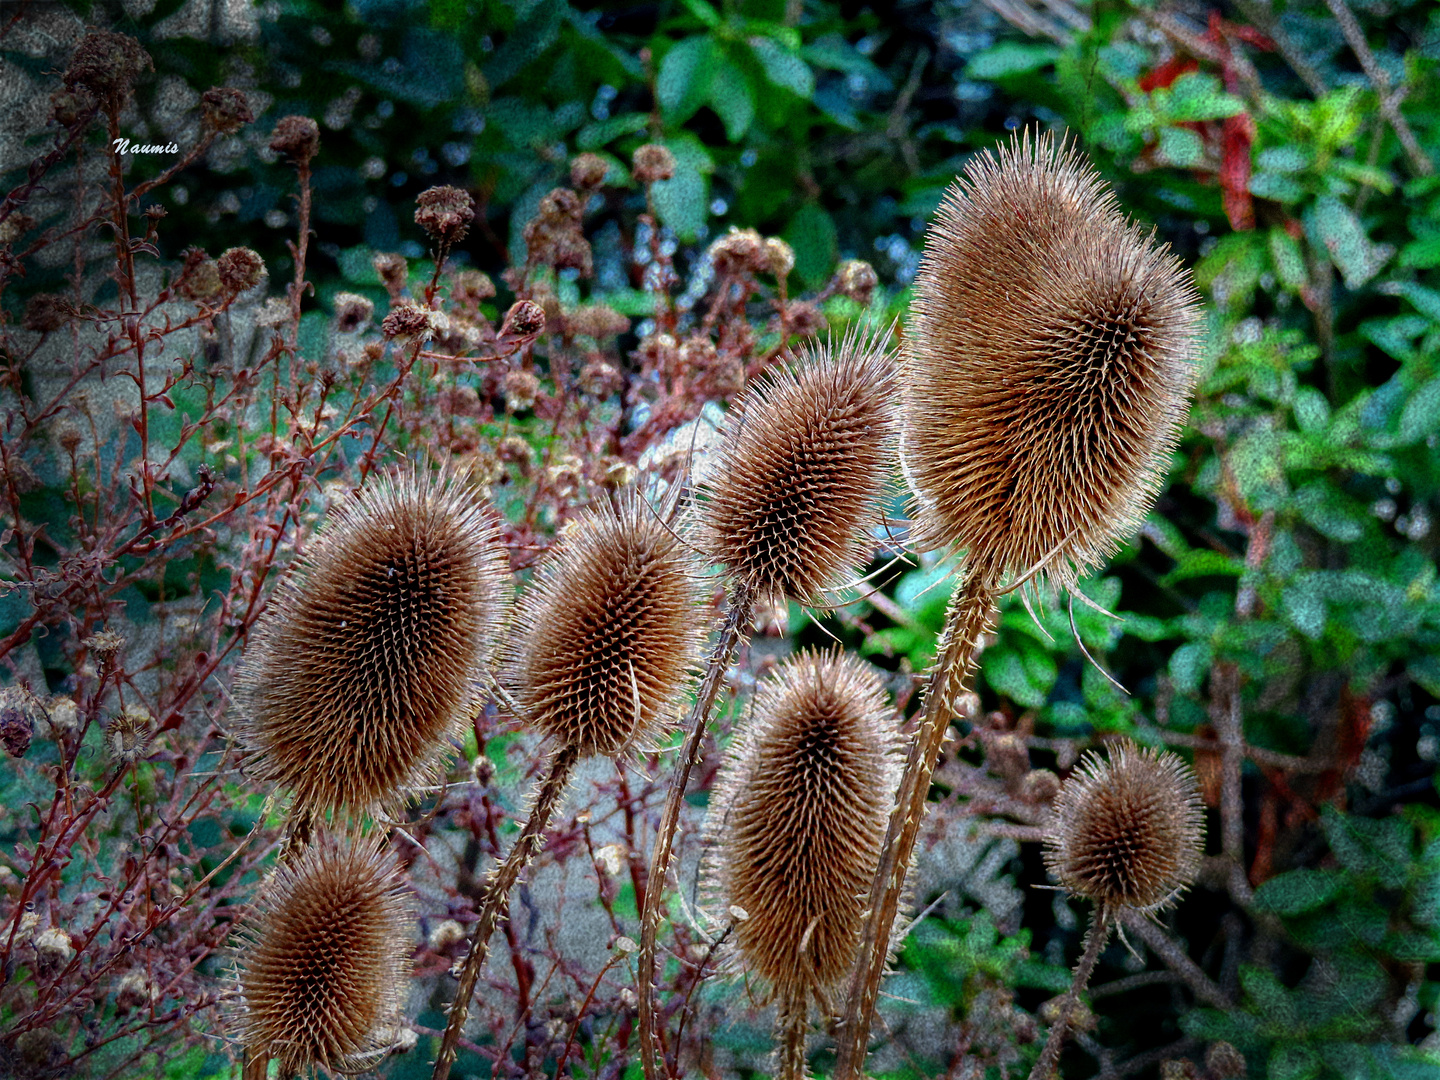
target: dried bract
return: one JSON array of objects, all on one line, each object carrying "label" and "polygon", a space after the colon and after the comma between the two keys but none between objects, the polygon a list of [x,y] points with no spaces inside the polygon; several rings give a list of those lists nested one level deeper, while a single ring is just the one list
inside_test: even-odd
[{"label": "dried bract", "polygon": [[571,163],[570,171],[571,183],[577,189],[583,191],[594,191],[603,186],[609,169],[608,163],[604,158],[592,153],[581,153]]},{"label": "dried bract", "polygon": [[467,192],[455,186],[434,186],[417,196],[417,209],[414,216],[415,220],[438,245],[447,250],[463,239],[474,216],[474,198]]},{"label": "dried bract", "polygon": [[632,166],[635,178],[643,184],[672,179],[676,166],[676,161],[671,151],[661,144],[646,143],[637,148],[632,157]]},{"label": "dried bract", "polygon": [[308,163],[318,151],[319,141],[319,127],[315,120],[307,116],[291,115],[282,118],[277,122],[269,142],[269,148],[302,163]]},{"label": "dried bract", "polygon": [[203,93],[201,101],[202,115],[205,124],[221,134],[231,134],[242,126],[253,121],[254,117],[247,98],[241,90],[229,87],[213,87]]},{"label": "dried bract", "polygon": [[1154,499],[1185,418],[1194,381],[1200,306],[1188,274],[1154,235],[1126,222],[1107,186],[1079,151],[1027,136],[994,155],[978,155],[948,192],[927,235],[907,349],[903,462],[917,498],[917,539],[928,546],[965,548],[973,571],[996,580],[1008,572],[1027,572],[1045,559],[1050,579],[1066,587],[1082,569],[1096,567],[1141,520]]},{"label": "dried bract", "polygon": [[248,248],[237,247],[226,250],[216,261],[216,268],[223,288],[236,293],[247,291],[259,284],[265,271],[264,263],[259,254]]},{"label": "dried bract", "polygon": [[84,37],[72,56],[63,78],[66,89],[73,92],[81,87],[101,100],[111,111],[120,108],[128,98],[135,80],[144,72],[154,70],[151,57],[136,40],[126,35],[107,31],[91,31]]}]

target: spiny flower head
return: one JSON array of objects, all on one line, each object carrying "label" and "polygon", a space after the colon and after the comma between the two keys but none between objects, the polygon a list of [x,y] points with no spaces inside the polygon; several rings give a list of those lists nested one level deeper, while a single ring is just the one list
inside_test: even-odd
[{"label": "spiny flower head", "polygon": [[490,664],[505,615],[509,587],[508,558],[498,539],[498,518],[466,484],[408,469],[397,476],[376,478],[334,510],[304,559],[282,583],[253,636],[236,683],[246,742],[257,755],[252,778],[291,790],[296,810],[364,812],[393,807],[433,775],[452,738],[477,706],[477,680]]},{"label": "spiny flower head", "polygon": [[791,657],[757,689],[751,718],[731,745],[715,787],[706,826],[709,855],[704,871],[707,897],[721,910],[740,908],[747,915],[736,928],[738,948],[748,971],[764,980],[779,998],[804,1005],[812,992],[823,995],[844,977],[851,965],[898,778],[898,733],[875,670],[847,653],[806,653]]},{"label": "spiny flower head", "polygon": [[512,639],[506,678],[523,713],[548,737],[585,755],[617,755],[666,724],[686,685],[700,641],[699,586],[695,569],[683,544],[634,492],[589,512],[563,534],[538,571],[519,612],[520,633]]},{"label": "spiny flower head", "polygon": [[1203,816],[1198,784],[1191,770],[1173,752],[1142,750],[1127,742],[1112,746],[1107,760],[1094,753],[1087,754],[1062,787],[1053,804],[1053,815],[1046,828],[1046,864],[1066,891],[1109,908],[1129,907],[1148,912],[1168,904],[1197,877],[1203,842]]},{"label": "spiny flower head", "polygon": [[706,499],[700,508],[700,546],[704,554],[754,590],[761,601],[785,596],[812,603],[822,591],[841,582],[874,548],[870,532],[877,520],[876,505],[890,472],[895,430],[895,367],[879,337],[849,336],[838,345],[809,345],[793,369],[779,368],[747,392],[726,418],[723,444],[704,484]]},{"label": "spiny flower head", "polygon": [[1049,578],[1063,586],[1114,551],[1118,539],[1137,528],[1158,492],[1185,417],[1196,374],[1199,299],[1186,271],[1153,234],[1126,222],[1110,189],[1078,150],[1028,135],[1001,150],[976,156],[948,192],[927,235],[905,358],[903,463],[917,498],[917,538],[927,546],[967,548],[969,565],[991,578],[1027,571],[1046,558]]},{"label": "spiny flower head", "polygon": [[263,888],[257,919],[243,933],[238,973],[243,1007],[233,1021],[242,1043],[249,1051],[279,1059],[282,1076],[309,1072],[317,1066],[333,1072],[353,1071],[384,1047],[400,1011],[411,946],[412,913],[393,863],[373,841],[352,842],[323,833],[296,861],[282,864]]}]

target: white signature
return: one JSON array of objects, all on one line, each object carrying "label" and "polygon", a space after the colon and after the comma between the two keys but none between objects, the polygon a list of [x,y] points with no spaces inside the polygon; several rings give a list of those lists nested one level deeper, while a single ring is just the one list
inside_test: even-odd
[{"label": "white signature", "polygon": [[112,144],[114,151],[118,154],[132,153],[151,154],[178,153],[179,149],[178,144],[172,142],[165,144],[136,144],[125,138],[116,138]]}]

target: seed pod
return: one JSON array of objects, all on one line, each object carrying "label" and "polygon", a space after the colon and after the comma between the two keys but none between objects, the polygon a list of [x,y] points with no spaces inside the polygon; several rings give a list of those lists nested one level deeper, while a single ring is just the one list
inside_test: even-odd
[{"label": "seed pod", "polygon": [[498,540],[498,517],[461,481],[409,472],[373,481],[335,511],[293,573],[282,582],[253,636],[236,682],[246,743],[259,756],[251,774],[255,782],[279,784],[293,792],[295,812],[375,812],[399,806],[410,789],[432,778],[453,737],[477,706],[477,678],[490,665],[505,613],[509,587],[508,559]]},{"label": "seed pod", "polygon": [[757,688],[751,718],[732,743],[715,786],[706,825],[708,857],[703,868],[707,898],[715,910],[742,909],[748,916],[736,924],[735,935],[746,968],[770,987],[777,999],[804,1007],[812,992],[823,996],[847,974],[852,963],[899,773],[899,735],[875,671],[849,654],[805,652],[791,658]]},{"label": "seed pod", "polygon": [[1053,804],[1053,816],[1046,828],[1046,863],[1052,874],[1070,894],[1086,898],[1106,908],[1129,907],[1149,912],[1171,903],[1197,876],[1203,844],[1203,817],[1198,785],[1191,770],[1172,752],[1138,749],[1129,742],[1111,746],[1108,761],[1090,752],[1063,785]]},{"label": "seed pod", "polygon": [[618,755],[668,722],[684,689],[699,646],[703,622],[698,615],[700,592],[692,562],[682,543],[633,492],[586,514],[557,544],[539,570],[518,614],[520,632],[512,639],[506,678],[523,713],[548,737],[585,755]]},{"label": "seed pod", "polygon": [[333,1072],[347,1071],[385,1046],[402,1006],[401,992],[408,973],[412,920],[402,883],[390,858],[372,841],[350,842],[323,833],[296,861],[282,864],[264,887],[257,920],[243,931],[238,976],[243,1007],[232,1019],[242,1044],[254,1055],[278,1058],[282,1076],[305,1072],[317,1066]]},{"label": "seed pod", "polygon": [[916,539],[927,547],[964,547],[972,570],[995,580],[1009,572],[1026,572],[1045,559],[1050,580],[1067,587],[1083,569],[1098,566],[1142,520],[1160,487],[1187,412],[1196,373],[1200,304],[1188,274],[1153,234],[1127,222],[1108,187],[1078,150],[1027,135],[999,153],[978,155],[948,192],[927,235],[905,361],[903,463],[918,502]]},{"label": "seed pod", "polygon": [[891,466],[895,428],[895,367],[879,338],[849,336],[839,344],[808,346],[794,370],[779,369],[749,391],[726,418],[723,443],[705,486],[707,499],[700,508],[700,546],[704,554],[750,587],[761,601],[785,596],[813,603],[822,591],[843,581],[874,549],[869,530],[879,522],[875,507]]}]

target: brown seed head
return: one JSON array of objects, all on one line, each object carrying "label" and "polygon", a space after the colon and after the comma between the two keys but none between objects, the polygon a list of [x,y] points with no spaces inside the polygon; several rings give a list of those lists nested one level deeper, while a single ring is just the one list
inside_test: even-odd
[{"label": "brown seed head", "polygon": [[373,841],[350,842],[324,834],[295,861],[281,865],[263,889],[260,914],[246,932],[238,972],[243,1007],[234,1021],[241,1043],[253,1053],[266,1054],[280,1060],[282,1075],[306,1073],[317,1066],[330,1071],[349,1071],[356,1062],[382,1049],[402,1007],[401,993],[408,974],[412,918],[398,873]]},{"label": "brown seed head", "polygon": [[335,329],[341,333],[356,333],[369,324],[374,314],[374,303],[369,298],[359,294],[348,292],[339,292],[333,299],[335,314]]},{"label": "brown seed head", "polygon": [[531,408],[535,402],[540,390],[539,378],[532,372],[525,369],[514,369],[506,372],[501,381],[501,391],[508,409],[518,412]]},{"label": "brown seed head", "polygon": [[783,282],[793,270],[795,261],[794,249],[785,241],[777,237],[768,237],[764,243],[765,255],[768,268],[777,279]]},{"label": "brown seed head", "polygon": [[398,296],[404,289],[408,279],[408,263],[404,256],[396,253],[378,253],[372,259],[372,264],[380,276],[387,291],[392,297]]},{"label": "brown seed head", "polygon": [[291,115],[279,119],[273,131],[269,144],[269,148],[302,163],[308,163],[318,151],[319,139],[319,127],[315,120],[307,116]]},{"label": "brown seed head", "polygon": [[62,78],[66,89],[73,92],[80,88],[96,96],[110,109],[120,108],[129,96],[134,80],[144,72],[153,70],[152,59],[135,39],[123,34],[106,31],[92,31],[85,36],[75,51]]},{"label": "brown seed head", "polygon": [[713,242],[708,250],[716,275],[721,278],[762,273],[770,269],[770,254],[760,234],[754,229],[732,229],[730,232]]},{"label": "brown seed head", "polygon": [[202,94],[202,116],[205,123],[222,135],[235,132],[242,126],[253,121],[254,117],[247,98],[241,90],[229,87],[213,87]]},{"label": "brown seed head", "polygon": [[838,292],[864,306],[869,306],[879,279],[871,264],[861,260],[854,259],[843,262],[836,274]]},{"label": "brown seed head", "polygon": [[417,196],[417,209],[414,216],[416,221],[436,243],[447,249],[463,239],[474,216],[474,198],[467,192],[455,186],[434,186]]},{"label": "brown seed head", "polygon": [[121,765],[127,765],[145,756],[155,731],[154,719],[148,711],[142,708],[135,707],[126,710],[115,716],[105,728],[105,745],[113,759]]},{"label": "brown seed head", "polygon": [[425,342],[433,336],[432,313],[430,309],[419,304],[403,303],[393,307],[383,320],[381,328],[383,336],[388,339],[400,339],[405,343],[418,339]]},{"label": "brown seed head", "polygon": [[1130,742],[1111,746],[1108,761],[1091,752],[1065,782],[1053,804],[1053,816],[1046,828],[1046,864],[1065,890],[1108,908],[1124,906],[1148,912],[1167,905],[1195,879],[1202,853],[1203,821],[1198,785],[1191,770],[1173,753],[1137,748]]},{"label": "brown seed head", "polygon": [[508,558],[498,539],[498,517],[461,481],[408,471],[374,480],[333,511],[308,552],[280,586],[252,637],[236,683],[246,742],[259,758],[252,775],[257,782],[277,784],[293,792],[295,810],[365,812],[398,806],[413,787],[430,779],[477,700],[477,678],[489,666],[506,611],[509,585]]},{"label": "brown seed head", "polygon": [[69,303],[61,296],[51,293],[40,293],[31,297],[27,303],[21,324],[25,329],[42,333],[48,333],[62,328],[71,318],[71,309]]},{"label": "brown seed head", "polygon": [[1027,136],[992,154],[978,155],[948,192],[927,235],[907,345],[902,459],[917,500],[917,539],[931,548],[949,545],[967,549],[970,566],[994,578],[1029,570],[1048,556],[1050,580],[1067,586],[1081,570],[1097,566],[1144,517],[1159,488],[1189,406],[1199,325],[1198,297],[1184,268],[1152,234],[1126,222],[1110,190],[1078,150]]},{"label": "brown seed head", "polygon": [[627,332],[630,328],[630,320],[610,306],[598,303],[581,305],[564,313],[564,319],[568,333],[585,335],[598,339],[614,337]]},{"label": "brown seed head", "polygon": [[224,287],[219,275],[218,264],[202,248],[192,247],[186,251],[184,264],[175,287],[184,298],[194,301],[210,300],[219,296]]},{"label": "brown seed head", "polygon": [[0,744],[12,757],[21,758],[27,753],[31,743],[36,722],[43,714],[35,697],[29,690],[21,686],[12,686],[0,689]]},{"label": "brown seed head", "polygon": [[226,250],[216,261],[216,268],[223,287],[232,292],[243,292],[259,284],[265,271],[265,267],[262,258],[250,248],[236,247]]},{"label": "brown seed head", "polygon": [[594,191],[602,187],[609,169],[608,163],[604,158],[592,153],[582,153],[571,162],[570,172],[571,182],[576,189],[583,191]]},{"label": "brown seed head", "polygon": [[585,755],[617,756],[668,724],[685,689],[698,647],[702,621],[698,616],[700,590],[689,554],[671,530],[633,492],[588,513],[562,537],[541,566],[519,611],[520,632],[512,639],[506,678],[522,711],[546,736]]},{"label": "brown seed head", "polygon": [[508,309],[502,321],[500,336],[514,339],[534,338],[542,332],[547,324],[544,310],[540,305],[528,300],[522,300],[517,302]]},{"label": "brown seed head", "polygon": [[764,980],[780,999],[805,1003],[811,990],[828,991],[849,971],[899,774],[899,733],[875,671],[850,654],[804,652],[788,659],[757,688],[751,718],[732,743],[713,792],[706,825],[709,855],[703,869],[708,900],[721,911],[737,906],[749,915],[736,925],[737,944],[748,971]]},{"label": "brown seed head", "polygon": [[672,179],[676,166],[676,161],[671,151],[661,144],[646,143],[637,148],[632,157],[632,165],[635,178],[643,184]]},{"label": "brown seed head", "polygon": [[776,369],[743,397],[727,416],[722,445],[705,484],[708,497],[701,508],[700,546],[705,555],[751,586],[762,600],[784,595],[808,603],[849,574],[873,550],[869,530],[876,522],[875,505],[890,471],[895,425],[895,368],[880,339],[851,336],[836,345],[814,346],[802,353],[794,370]]}]

